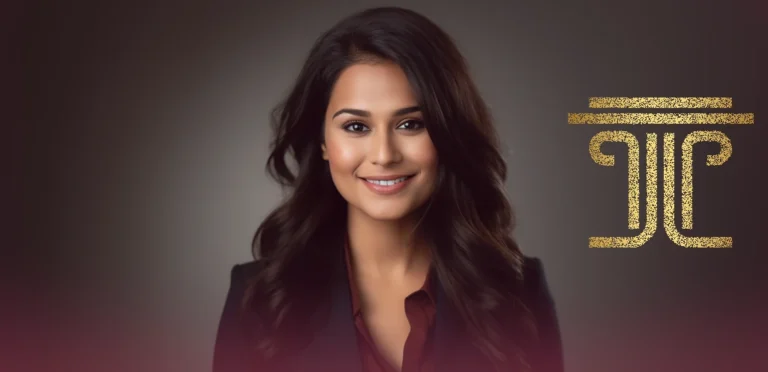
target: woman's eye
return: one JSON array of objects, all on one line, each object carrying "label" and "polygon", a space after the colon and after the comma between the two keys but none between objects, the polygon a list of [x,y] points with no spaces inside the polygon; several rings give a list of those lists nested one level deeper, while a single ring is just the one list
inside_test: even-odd
[{"label": "woman's eye", "polygon": [[353,122],[346,124],[343,128],[348,131],[353,132],[362,132],[367,131],[367,127],[363,124],[358,122]]},{"label": "woman's eye", "polygon": [[399,129],[414,130],[422,129],[424,127],[423,122],[422,122],[418,120],[406,120],[398,126]]}]

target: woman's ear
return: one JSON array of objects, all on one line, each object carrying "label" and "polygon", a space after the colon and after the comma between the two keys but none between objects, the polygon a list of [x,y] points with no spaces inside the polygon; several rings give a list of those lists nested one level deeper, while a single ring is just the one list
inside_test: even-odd
[{"label": "woman's ear", "polygon": [[328,157],[325,143],[322,143],[321,146],[322,153],[322,157],[324,160],[328,160]]}]

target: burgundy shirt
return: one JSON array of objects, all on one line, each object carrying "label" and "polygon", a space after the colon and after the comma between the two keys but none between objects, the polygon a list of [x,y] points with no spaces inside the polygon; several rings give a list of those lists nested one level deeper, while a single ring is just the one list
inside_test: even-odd
[{"label": "burgundy shirt", "polygon": [[[411,328],[404,346],[402,367],[401,372],[434,372],[434,361],[431,354],[430,340],[435,317],[436,309],[430,271],[424,285],[418,290],[407,296],[404,302],[405,311]],[[363,372],[398,372],[397,368],[393,367],[380,353],[372,338],[364,321],[360,306],[359,291],[357,287],[351,267],[351,261],[349,245],[345,244],[347,270],[350,286],[353,318],[356,329],[358,349],[361,359]]]}]

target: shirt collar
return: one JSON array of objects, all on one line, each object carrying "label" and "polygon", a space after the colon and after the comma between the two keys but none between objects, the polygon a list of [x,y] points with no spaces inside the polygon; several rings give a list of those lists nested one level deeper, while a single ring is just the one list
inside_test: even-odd
[{"label": "shirt collar", "polygon": [[[359,289],[356,283],[352,268],[351,251],[349,243],[348,235],[345,240],[344,247],[345,264],[350,291],[352,308],[352,315],[355,317],[361,314],[361,305]],[[425,281],[421,288],[414,292],[424,291],[427,295],[427,297],[432,304],[435,304],[434,287],[435,274],[434,273],[434,267],[431,267],[428,273]]]}]

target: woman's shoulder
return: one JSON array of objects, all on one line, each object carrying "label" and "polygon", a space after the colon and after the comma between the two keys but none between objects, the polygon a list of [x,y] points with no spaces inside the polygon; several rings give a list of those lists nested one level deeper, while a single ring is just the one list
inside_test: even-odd
[{"label": "woman's shoulder", "polygon": [[250,362],[250,353],[249,346],[252,341],[252,327],[245,322],[252,318],[243,317],[243,303],[249,279],[258,273],[263,268],[263,263],[258,260],[245,263],[237,264],[231,268],[231,276],[229,288],[222,313],[219,322],[214,351],[213,364],[213,371],[221,372],[228,371],[242,371]]},{"label": "woman's shoulder", "polygon": [[526,256],[524,259],[523,272],[524,277],[523,282],[524,302],[532,312],[535,318],[538,342],[538,347],[532,352],[532,363],[535,371],[559,372],[563,371],[562,345],[556,307],[548,285],[543,263],[541,259]]},{"label": "woman's shoulder", "polygon": [[539,308],[543,307],[548,308],[554,307],[554,303],[551,295],[542,260],[538,258],[529,256],[524,256],[523,269],[523,290],[525,299],[529,304]]},{"label": "woman's shoulder", "polygon": [[523,256],[523,276],[526,286],[533,284],[543,279],[544,275],[544,270],[542,260],[539,258],[531,256]]},{"label": "woman's shoulder", "polygon": [[231,270],[231,276],[233,280],[246,280],[258,274],[265,266],[265,261],[260,259],[256,259],[251,261],[234,265]]},{"label": "woman's shoulder", "polygon": [[225,315],[237,313],[240,309],[239,304],[243,301],[252,278],[256,277],[266,266],[264,260],[256,260],[238,264],[236,264],[230,269],[230,278],[229,289],[227,294],[225,310]]}]

